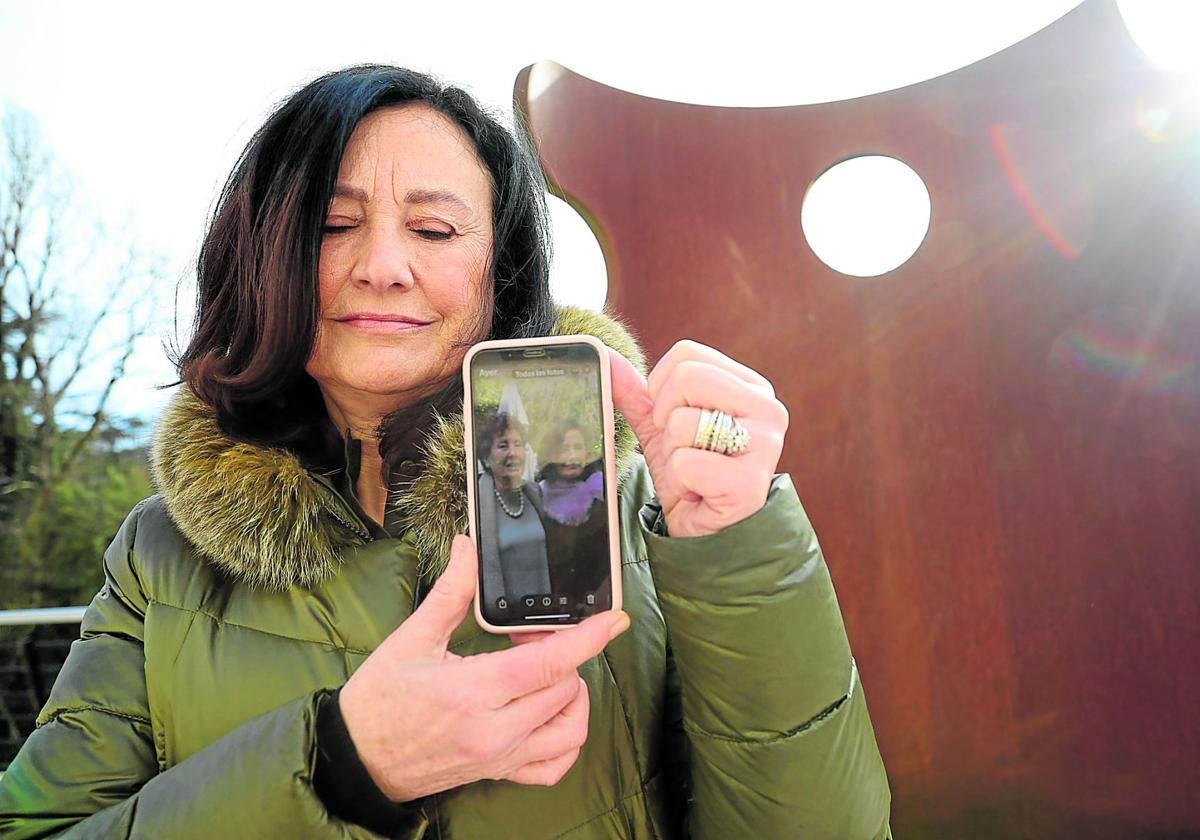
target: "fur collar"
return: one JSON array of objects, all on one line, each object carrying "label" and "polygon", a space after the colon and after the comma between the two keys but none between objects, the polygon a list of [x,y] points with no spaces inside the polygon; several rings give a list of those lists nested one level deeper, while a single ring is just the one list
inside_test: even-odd
[{"label": "fur collar", "polygon": [[[176,526],[204,557],[231,577],[259,588],[284,590],[293,585],[312,587],[336,573],[345,549],[367,539],[347,523],[348,511],[329,486],[303,468],[298,458],[286,450],[264,447],[231,438],[220,430],[212,409],[184,388],[176,395],[159,420],[151,450],[152,477]],[[426,439],[424,471],[395,502],[413,535],[423,573],[435,576],[444,568],[452,537],[466,530],[467,512],[462,415],[439,417]],[[594,311],[559,306],[555,335],[590,334],[622,354],[644,373],[645,366],[642,352],[624,324]],[[616,419],[617,472],[622,479],[634,463],[636,439],[619,412]]]}]

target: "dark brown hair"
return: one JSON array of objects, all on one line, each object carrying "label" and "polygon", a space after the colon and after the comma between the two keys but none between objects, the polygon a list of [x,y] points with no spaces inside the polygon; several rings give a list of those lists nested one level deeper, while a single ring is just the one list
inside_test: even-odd
[{"label": "dark brown hair", "polygon": [[523,436],[527,437],[527,428],[518,419],[505,412],[498,412],[489,416],[477,426],[476,441],[476,450],[481,460],[487,463],[488,455],[495,439],[504,435],[511,429],[519,430]]},{"label": "dark brown hair", "polygon": [[[586,444],[589,438],[588,431],[575,417],[567,417],[556,420],[542,436],[536,449],[541,466],[536,476],[536,481],[558,479],[560,465],[558,458],[567,433],[572,430],[579,431]],[[603,464],[600,460],[594,460],[583,465],[584,469],[579,480],[584,479]]]},{"label": "dark brown hair", "polygon": [[[282,102],[250,140],[221,193],[199,253],[197,306],[192,339],[174,358],[181,381],[216,411],[221,428],[234,437],[289,448],[312,460],[325,460],[341,437],[328,421],[318,387],[304,369],[312,350],[319,316],[318,265],[324,224],[344,148],[359,121],[370,112],[394,105],[423,102],[453,120],[469,137],[492,179],[494,249],[489,270],[493,299],[489,339],[547,335],[555,320],[548,282],[549,232],[544,179],[523,130],[510,131],[462,90],[415,71],[384,65],[360,65],[321,76]],[[462,385],[453,376],[436,395],[384,419],[380,444],[386,465],[417,442],[430,413],[459,411]]]}]

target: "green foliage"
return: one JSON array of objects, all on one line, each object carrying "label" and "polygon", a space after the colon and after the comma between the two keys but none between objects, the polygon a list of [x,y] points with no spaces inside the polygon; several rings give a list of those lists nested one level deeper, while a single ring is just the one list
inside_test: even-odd
[{"label": "green foliage", "polygon": [[[543,435],[555,421],[564,418],[575,418],[583,428],[588,446],[590,459],[600,458],[603,453],[601,432],[603,428],[598,397],[598,375],[594,372],[587,376],[552,376],[515,379],[510,376],[476,380],[473,385],[476,408],[476,423],[497,410],[505,387],[515,381],[530,423],[529,442],[536,448],[541,444]],[[551,454],[538,452],[540,462],[545,462]]]},{"label": "green foliage", "polygon": [[104,551],[132,507],[152,492],[143,449],[115,453],[93,451],[82,457],[70,476],[55,485],[50,494],[28,500],[20,527],[0,530],[0,548],[5,576],[15,584],[0,589],[0,609],[75,605],[86,604],[104,582],[100,562]]},{"label": "green foliage", "polygon": [[[100,556],[131,506],[151,492],[143,451],[126,449],[140,434],[138,421],[116,417],[107,406],[135,351],[138,339],[148,331],[158,261],[129,242],[105,234],[103,228],[77,210],[66,176],[42,142],[34,119],[9,109],[0,116],[0,582],[0,608],[63,606],[86,603],[100,584]],[[85,284],[90,294],[78,293]]]}]

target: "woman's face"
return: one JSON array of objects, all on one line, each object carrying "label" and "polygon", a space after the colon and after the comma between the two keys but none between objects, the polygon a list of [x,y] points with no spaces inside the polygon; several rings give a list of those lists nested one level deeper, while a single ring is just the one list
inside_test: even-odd
[{"label": "woman's face", "polygon": [[390,107],[367,115],[354,130],[341,161],[335,193],[327,215],[319,265],[320,318],[314,349],[306,368],[327,394],[401,405],[428,394],[458,370],[465,350],[454,347],[458,340],[474,341],[490,321],[491,278],[484,278],[493,247],[491,178],[468,138],[450,119],[423,104]]},{"label": "woman's face", "polygon": [[559,466],[558,472],[559,476],[565,479],[576,479],[581,475],[584,467],[587,452],[582,432],[577,429],[571,429],[566,432],[556,461]]},{"label": "woman's face", "polygon": [[496,482],[503,487],[514,488],[521,484],[526,458],[524,434],[518,429],[510,426],[503,434],[496,436],[493,440],[489,456],[489,465]]}]

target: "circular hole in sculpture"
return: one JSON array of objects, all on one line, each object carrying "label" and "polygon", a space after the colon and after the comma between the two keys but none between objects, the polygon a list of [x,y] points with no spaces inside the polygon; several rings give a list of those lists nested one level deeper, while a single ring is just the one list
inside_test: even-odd
[{"label": "circular hole in sculpture", "polygon": [[929,192],[919,175],[905,163],[889,156],[869,155],[849,159],[833,166],[816,179],[808,190],[802,206],[801,223],[805,237],[816,256],[829,267],[843,274],[861,277],[875,277],[893,270],[905,263],[919,248],[929,229],[931,208]]}]

